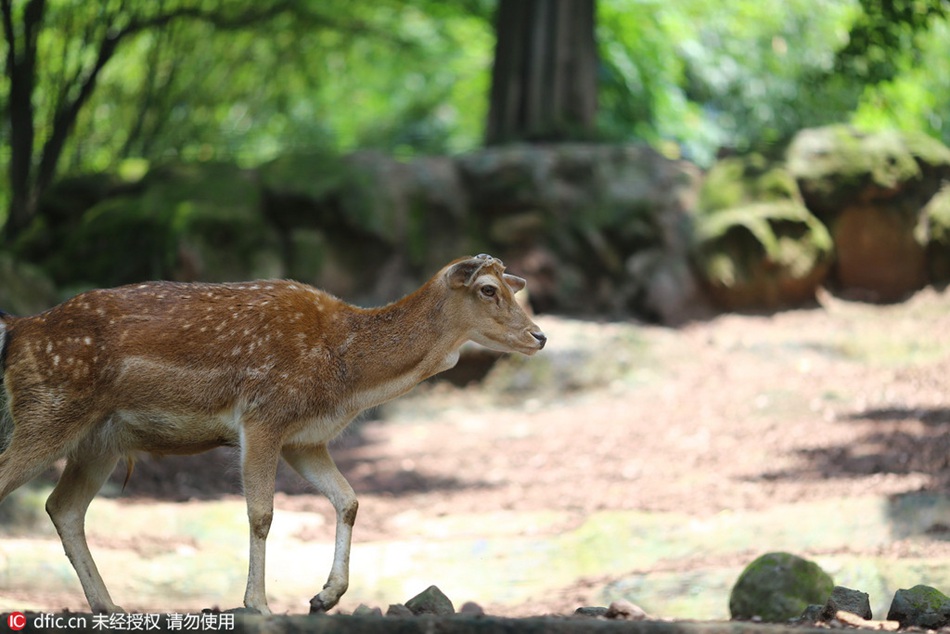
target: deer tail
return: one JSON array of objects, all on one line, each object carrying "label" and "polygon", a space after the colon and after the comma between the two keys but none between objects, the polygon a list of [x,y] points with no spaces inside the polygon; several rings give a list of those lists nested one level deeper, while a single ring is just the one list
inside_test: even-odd
[{"label": "deer tail", "polygon": [[132,454],[127,454],[126,459],[127,472],[123,483],[122,490],[124,492],[134,470],[135,459]]}]

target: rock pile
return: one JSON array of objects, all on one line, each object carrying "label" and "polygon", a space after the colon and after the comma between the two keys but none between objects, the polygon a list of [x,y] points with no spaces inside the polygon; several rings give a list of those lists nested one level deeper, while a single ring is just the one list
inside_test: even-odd
[{"label": "rock pile", "polygon": [[791,622],[802,624],[836,623],[877,629],[894,630],[914,627],[934,629],[950,626],[950,598],[932,587],[921,585],[896,591],[885,621],[874,621],[868,594],[861,591],[833,585],[831,577],[816,564],[789,553],[768,553],[751,562],[742,573],[733,588],[730,598],[730,611],[733,619],[781,623]]}]

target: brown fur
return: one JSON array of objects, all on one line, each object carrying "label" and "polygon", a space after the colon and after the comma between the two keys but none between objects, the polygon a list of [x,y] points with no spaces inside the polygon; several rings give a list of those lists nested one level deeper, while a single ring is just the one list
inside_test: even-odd
[{"label": "brown fur", "polygon": [[46,505],[94,611],[116,611],[86,546],[83,524],[86,507],[120,458],[131,459],[137,450],[160,454],[190,454],[223,445],[240,446],[251,541],[246,606],[267,612],[264,584],[264,545],[272,519],[275,470],[281,455],[333,503],[338,515],[336,553],[327,586],[310,602],[313,611],[331,608],[347,588],[350,535],[358,504],[352,490],[336,469],[325,447],[360,411],[400,395],[425,378],[454,365],[460,344],[471,339],[501,350],[532,354],[543,347],[545,339],[512,296],[525,282],[504,273],[503,263],[486,255],[453,261],[415,292],[396,303],[377,309],[359,309],[312,287],[287,280],[226,284],[189,284],[158,282],[87,292],[34,317],[0,316],[0,354],[4,360],[2,378],[14,430],[8,449],[0,457],[0,500],[60,457],[66,457],[68,466]]}]

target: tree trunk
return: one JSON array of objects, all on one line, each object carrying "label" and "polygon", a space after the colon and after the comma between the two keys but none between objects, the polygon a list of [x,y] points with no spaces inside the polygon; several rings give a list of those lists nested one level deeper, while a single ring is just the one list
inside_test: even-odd
[{"label": "tree trunk", "polygon": [[6,71],[9,83],[8,114],[10,125],[10,161],[9,165],[10,195],[7,220],[4,229],[2,242],[9,242],[28,225],[35,205],[35,199],[32,186],[33,174],[33,147],[35,135],[33,99],[33,91],[36,78],[36,55],[38,35],[45,11],[45,0],[31,0],[23,11],[21,32],[18,36],[14,22],[13,9],[9,0],[3,0],[0,4],[2,11],[3,31],[7,44]]},{"label": "tree trunk", "polygon": [[597,105],[597,72],[598,60],[595,36],[595,0],[500,0],[496,18],[497,43],[493,70],[486,144],[495,144],[518,140],[552,141],[593,137]]}]

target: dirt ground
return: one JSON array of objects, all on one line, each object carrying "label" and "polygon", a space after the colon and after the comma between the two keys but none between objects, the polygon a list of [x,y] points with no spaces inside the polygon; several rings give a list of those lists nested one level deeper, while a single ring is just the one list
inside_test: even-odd
[{"label": "dirt ground", "polygon": [[[361,499],[354,543],[410,537],[427,518],[508,510],[555,510],[568,519],[547,528],[554,533],[580,524],[591,512],[606,509],[677,511],[702,518],[725,510],[758,509],[782,503],[874,494],[889,496],[918,491],[950,492],[950,292],[927,289],[902,304],[879,306],[850,302],[824,294],[815,307],[763,315],[724,315],[672,329],[635,323],[600,323],[544,316],[537,319],[549,338],[548,348],[532,359],[512,358],[499,361],[480,384],[461,387],[436,381],[364,418],[335,443],[332,453]],[[202,457],[139,461],[122,497],[202,500],[240,493],[234,455],[221,451]],[[332,541],[332,511],[324,499],[310,494],[303,482],[282,465],[276,507],[324,514],[327,520],[309,537]],[[507,616],[555,613],[589,601],[601,579],[581,579],[576,586],[506,611]],[[897,542],[891,547],[898,556],[917,547]],[[934,525],[933,534],[950,533],[950,526]],[[114,478],[120,485],[126,474],[121,465]],[[935,545],[950,551],[950,541]]]}]

